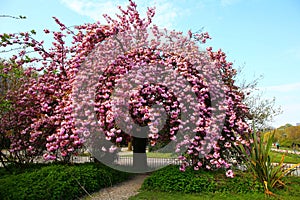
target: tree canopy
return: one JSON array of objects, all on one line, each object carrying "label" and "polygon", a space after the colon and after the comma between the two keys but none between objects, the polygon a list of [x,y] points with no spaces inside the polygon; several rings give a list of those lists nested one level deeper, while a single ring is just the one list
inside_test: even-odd
[{"label": "tree canopy", "polygon": [[[105,152],[113,152],[126,135],[134,135],[146,125],[151,130],[145,134],[153,146],[159,139],[166,136],[173,142],[173,151],[177,152],[182,163],[180,169],[184,171],[187,166],[193,166],[196,171],[201,167],[208,169],[214,169],[222,167],[229,169],[231,165],[229,159],[238,152],[235,146],[239,143],[249,146],[250,142],[248,136],[250,129],[247,123],[249,109],[243,102],[245,95],[236,84],[234,79],[236,72],[231,63],[227,61],[225,53],[220,50],[215,51],[210,47],[203,51],[198,47],[211,37],[206,33],[193,33],[189,31],[186,36],[181,32],[169,31],[151,24],[155,12],[153,8],[148,8],[146,18],[141,18],[136,4],[130,0],[127,9],[120,8],[121,14],[114,19],[106,14],[107,24],[94,23],[76,26],[71,29],[54,17],[55,22],[60,26],[60,31],[52,31],[45,29],[44,33],[53,37],[52,47],[46,49],[42,41],[34,39],[35,31],[12,34],[1,34],[0,46],[4,48],[17,48],[17,53],[10,58],[10,62],[4,62],[2,69],[5,75],[9,75],[13,69],[12,65],[24,69],[25,78],[19,87],[8,91],[4,97],[14,107],[4,114],[1,120],[0,132],[11,141],[9,152],[22,162],[30,162],[37,156],[42,156],[47,160],[62,160],[66,162],[84,146],[96,147]],[[159,125],[163,118],[161,113],[166,113],[166,123],[160,131]],[[110,141],[110,147],[94,143],[100,140]],[[123,110],[124,106],[129,109],[129,114]],[[72,44],[67,43],[71,38]]]}]

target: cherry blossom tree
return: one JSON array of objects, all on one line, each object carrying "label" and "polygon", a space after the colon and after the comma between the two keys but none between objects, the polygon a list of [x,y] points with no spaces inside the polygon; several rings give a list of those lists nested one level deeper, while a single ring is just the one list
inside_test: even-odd
[{"label": "cherry blossom tree", "polygon": [[[12,108],[12,102],[7,99],[6,96],[8,91],[11,90],[16,90],[20,85],[20,79],[24,77],[23,70],[18,68],[15,68],[12,64],[12,70],[9,72],[5,70],[3,64],[6,60],[0,60],[0,122],[2,125],[2,120],[4,119],[4,115],[6,115],[6,113],[10,112]],[[5,161],[9,159],[6,151],[4,150],[9,148],[10,142],[8,136],[9,135],[4,134],[4,130],[0,129],[0,161],[5,168]]]},{"label": "cherry blossom tree", "polygon": [[[2,85],[1,83],[2,89],[6,90],[4,94],[1,99],[2,100],[1,105],[2,103],[1,110],[1,137],[2,141],[6,141],[6,144],[1,148],[7,148],[7,144],[12,143],[13,133],[20,131],[30,123],[30,115],[27,117],[23,117],[26,115],[18,115],[23,111],[23,107],[19,107],[16,103],[16,95],[18,95],[18,91],[20,91],[18,87],[21,87],[21,83],[29,79],[26,76],[17,78],[15,75],[14,71],[21,70],[16,67],[12,67],[12,71],[3,70],[4,72],[2,78],[3,78]],[[28,156],[24,155],[24,156],[16,154],[16,157],[20,162]],[[17,138],[20,144],[27,140],[21,136]],[[8,161],[8,155],[3,153],[2,156]],[[35,106],[28,102],[28,106]],[[9,138],[10,142],[7,142]]]},{"label": "cherry blossom tree", "polygon": [[[117,14],[117,20],[105,14],[107,25],[102,25],[98,22],[69,28],[54,18],[61,31],[43,30],[47,34],[52,34],[54,40],[50,49],[44,48],[43,41],[34,40],[35,32],[12,34],[2,34],[0,46],[19,49],[18,54],[9,58],[18,66],[23,66],[28,79],[16,92],[10,91],[6,98],[14,100],[15,108],[10,114],[15,116],[12,120],[5,116],[1,126],[5,133],[12,131],[10,152],[17,156],[26,155],[33,157],[41,155],[47,160],[62,160],[67,162],[84,144],[97,152],[102,160],[101,153],[115,152],[119,143],[129,136],[133,137],[134,153],[142,164],[134,167],[145,169],[145,149],[148,141],[153,146],[161,138],[169,138],[170,142],[165,150],[176,152],[182,162],[180,170],[184,170],[188,166],[192,166],[196,171],[200,168],[211,169],[226,167],[228,176],[232,177],[229,159],[234,154],[237,142],[249,145],[248,134],[250,130],[246,122],[248,108],[243,103],[244,95],[235,84],[234,79],[236,72],[231,63],[227,62],[225,53],[220,50],[214,52],[211,47],[201,51],[200,47],[210,36],[206,33],[193,33],[189,31],[186,36],[181,32],[169,31],[150,24],[155,13],[154,8],[148,8],[146,18],[141,18],[134,1],[129,1],[129,6],[125,9],[119,7],[121,14]],[[6,63],[5,70],[10,71],[10,64]],[[67,42],[71,36],[73,40],[70,46]]]},{"label": "cherry blossom tree", "polygon": [[[204,43],[211,37],[206,33],[195,33],[189,32],[185,37],[181,32],[161,30],[156,26],[149,27],[154,13],[154,9],[149,9],[145,19],[140,18],[135,3],[131,2],[127,10],[120,9],[122,15],[117,15],[117,21],[106,15],[109,27],[116,27],[119,33],[107,38],[90,53],[89,57],[84,64],[84,70],[80,70],[78,81],[75,85],[75,89],[78,123],[86,135],[92,135],[92,145],[95,140],[95,132],[99,133],[99,137],[103,137],[104,132],[106,140],[113,142],[109,149],[104,145],[98,149],[111,152],[117,149],[114,143],[120,143],[124,137],[124,133],[132,136],[134,140],[137,140],[134,155],[140,157],[138,169],[145,168],[145,155],[146,141],[147,137],[151,145],[155,145],[156,141],[161,137],[167,135],[174,144],[172,150],[177,152],[182,162],[181,170],[188,166],[193,166],[196,170],[202,167],[209,169],[214,169],[222,167],[229,168],[230,164],[227,160],[236,153],[235,144],[240,142],[249,145],[247,138],[250,130],[245,120],[249,110],[242,102],[245,96],[234,83],[234,77],[237,71],[232,68],[232,63],[226,61],[226,55],[220,50],[213,52],[211,47],[204,51],[199,50],[199,44]],[[166,125],[159,129],[163,112],[166,112]],[[153,106],[155,105],[162,105],[156,112]],[[90,121],[90,130],[86,128],[86,121]],[[164,75],[164,73],[169,73],[174,79]],[[97,115],[89,115],[95,110]],[[191,93],[186,92],[185,89],[190,89]]]},{"label": "cherry blossom tree", "polygon": [[[10,62],[3,62],[3,70],[6,75],[13,69],[12,64],[16,67],[23,67],[27,78],[20,81],[22,83],[19,89],[7,91],[6,100],[12,102],[13,108],[2,117],[1,129],[1,133],[9,136],[11,141],[10,151],[14,157],[21,163],[26,162],[30,162],[37,156],[43,155],[44,159],[49,160],[61,160],[67,162],[72,154],[76,153],[78,149],[82,147],[83,139],[79,137],[75,130],[71,116],[72,106],[69,99],[72,87],[71,84],[72,77],[76,72],[76,67],[80,67],[82,56],[88,52],[83,50],[85,43],[91,44],[95,44],[105,38],[105,34],[110,34],[112,31],[105,27],[100,28],[99,24],[88,24],[76,27],[77,34],[63,25],[58,19],[54,18],[56,22],[60,27],[60,31],[52,32],[46,29],[43,31],[47,34],[53,34],[54,41],[51,48],[47,49],[43,46],[43,41],[38,41],[34,39],[35,31],[18,33],[19,34],[1,34],[1,40],[2,53],[18,51],[18,53],[10,58]],[[74,45],[69,47],[64,40],[67,35],[73,35],[74,39]],[[99,31],[89,38],[85,38],[86,32],[97,30],[97,27]],[[81,49],[76,47],[82,45]],[[85,48],[92,48],[92,46],[88,46]],[[107,33],[102,32],[107,29]]]}]

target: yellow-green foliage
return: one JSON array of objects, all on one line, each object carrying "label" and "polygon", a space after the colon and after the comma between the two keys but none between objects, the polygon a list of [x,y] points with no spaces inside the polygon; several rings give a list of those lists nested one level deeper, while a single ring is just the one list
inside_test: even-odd
[{"label": "yellow-green foliage", "polygon": [[265,135],[267,138],[270,134],[275,132],[274,139],[274,140],[279,142],[281,147],[282,146],[291,147],[293,143],[299,144],[300,146],[300,126],[283,126],[268,132],[267,131]]}]

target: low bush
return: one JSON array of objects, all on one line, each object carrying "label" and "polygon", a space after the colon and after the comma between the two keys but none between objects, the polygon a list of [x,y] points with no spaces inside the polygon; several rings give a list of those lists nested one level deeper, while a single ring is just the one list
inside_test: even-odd
[{"label": "low bush", "polygon": [[227,178],[223,170],[215,171],[205,171],[203,170],[195,171],[191,168],[187,168],[185,172],[179,171],[179,166],[170,165],[153,173],[144,182],[141,189],[146,190],[166,192],[172,192],[195,193],[214,193],[218,192],[239,193],[250,193],[263,192],[263,186],[258,182],[253,180],[253,176],[251,174],[243,172],[237,172],[234,178]]},{"label": "low bush", "polygon": [[54,200],[61,199],[77,199],[89,193],[97,191],[102,188],[110,186],[115,183],[123,181],[127,179],[129,175],[128,173],[117,171],[97,163],[87,163],[85,164],[67,165],[57,164],[53,164],[46,166],[32,167],[28,170],[22,173],[18,173],[10,175],[5,175],[0,178],[0,199],[6,200],[7,199],[19,199],[17,200],[26,199],[56,199]]},{"label": "low bush", "polygon": [[34,163],[26,164],[12,163],[8,165],[7,166],[8,170],[5,168],[4,167],[0,167],[0,178],[4,178],[2,177],[7,176],[19,174],[27,172],[32,172],[41,169],[43,167],[45,167],[51,165],[51,163]]}]

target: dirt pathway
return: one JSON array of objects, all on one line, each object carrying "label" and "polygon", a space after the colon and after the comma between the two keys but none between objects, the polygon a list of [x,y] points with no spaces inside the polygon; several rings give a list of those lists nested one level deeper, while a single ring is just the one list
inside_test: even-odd
[{"label": "dirt pathway", "polygon": [[138,174],[128,180],[113,186],[114,187],[110,187],[102,189],[98,192],[94,193],[90,196],[84,198],[84,200],[127,200],[128,198],[137,194],[145,178],[149,176],[150,175],[146,175]]}]

